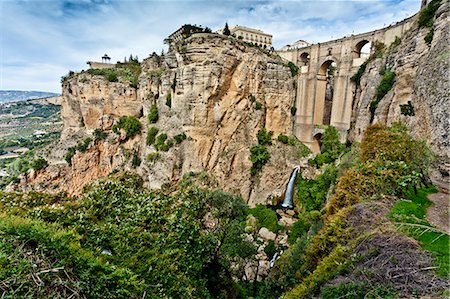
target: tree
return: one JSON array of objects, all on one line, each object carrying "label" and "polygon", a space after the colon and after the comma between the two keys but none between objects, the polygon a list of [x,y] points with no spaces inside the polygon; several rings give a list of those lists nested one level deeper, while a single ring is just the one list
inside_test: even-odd
[{"label": "tree", "polygon": [[225,23],[225,28],[224,26],[223,34],[228,36],[232,33],[230,31],[227,23]]}]

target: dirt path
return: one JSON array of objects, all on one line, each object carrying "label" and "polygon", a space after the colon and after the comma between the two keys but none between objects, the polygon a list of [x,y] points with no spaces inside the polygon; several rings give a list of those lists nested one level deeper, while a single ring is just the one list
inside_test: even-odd
[{"label": "dirt path", "polygon": [[431,194],[427,197],[434,203],[427,209],[427,219],[430,223],[434,225],[440,229],[450,234],[450,226],[449,209],[450,195],[446,193],[437,193]]}]

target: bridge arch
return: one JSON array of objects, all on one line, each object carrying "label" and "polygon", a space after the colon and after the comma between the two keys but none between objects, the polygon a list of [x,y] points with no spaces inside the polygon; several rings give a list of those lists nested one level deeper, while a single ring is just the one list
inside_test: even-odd
[{"label": "bridge arch", "polygon": [[309,65],[310,57],[310,56],[309,52],[303,52],[299,57],[300,64],[303,66],[305,66]]},{"label": "bridge arch", "polygon": [[314,111],[314,125],[330,125],[331,121],[332,108],[334,91],[334,79],[337,74],[338,70],[338,61],[335,57],[328,56],[321,64],[318,70],[316,77],[316,89]]},{"label": "bridge arch", "polygon": [[362,39],[364,40],[360,40],[355,46],[353,52],[353,58],[360,58],[362,54],[370,54],[372,42],[366,39]]}]

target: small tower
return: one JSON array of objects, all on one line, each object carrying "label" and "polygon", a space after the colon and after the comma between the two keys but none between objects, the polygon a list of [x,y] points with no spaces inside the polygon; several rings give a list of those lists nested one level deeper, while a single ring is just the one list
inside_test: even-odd
[{"label": "small tower", "polygon": [[109,63],[111,59],[107,54],[104,54],[103,58],[102,56],[102,63]]}]

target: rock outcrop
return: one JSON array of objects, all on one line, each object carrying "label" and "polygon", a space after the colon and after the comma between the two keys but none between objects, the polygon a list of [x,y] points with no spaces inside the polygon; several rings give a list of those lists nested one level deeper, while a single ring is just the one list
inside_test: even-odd
[{"label": "rock outcrop", "polygon": [[[353,114],[353,124],[349,136],[352,141],[361,140],[364,130],[371,122],[370,103],[375,97],[376,88],[379,84],[382,70],[389,69],[395,72],[395,82],[392,88],[377,105],[372,122],[380,122],[389,125],[400,120],[409,127],[410,131],[416,138],[426,140],[439,157],[439,167],[443,178],[448,182],[450,170],[450,121],[450,70],[449,66],[450,56],[450,42],[449,7],[448,3],[443,2],[436,13],[433,29],[434,34],[430,46],[425,42],[424,38],[431,29],[427,27],[419,28],[418,24],[412,27],[397,45],[387,45],[384,57],[376,59],[368,64],[365,72],[361,79],[361,83],[356,93]],[[414,115],[409,115],[402,113],[401,106],[409,103],[413,106]]]},{"label": "rock outcrop", "polygon": [[[85,184],[102,177],[116,170],[133,170],[140,174],[149,188],[160,188],[163,184],[181,179],[186,173],[203,171],[215,177],[220,188],[239,194],[251,204],[269,202],[274,195],[281,195],[292,167],[299,162],[299,157],[291,156],[292,147],[275,141],[269,148],[271,159],[257,175],[250,175],[250,147],[257,143],[256,134],[261,127],[274,132],[274,137],[281,133],[291,135],[293,122],[290,110],[295,100],[295,84],[289,68],[275,55],[244,44],[235,39],[215,34],[195,34],[163,56],[152,55],[141,63],[142,71],[139,77],[137,89],[126,82],[109,82],[105,77],[84,72],[74,74],[63,83],[62,117],[64,126],[60,143],[51,154],[51,166],[34,177],[28,177],[24,186],[42,190],[66,191],[70,194],[79,194]],[[145,136],[149,127],[155,127],[170,139],[179,134],[185,134],[187,139],[165,151],[157,151],[155,147],[147,145]],[[136,116],[144,126],[141,134],[131,139],[122,138],[110,130],[121,116]],[[94,140],[85,153],[76,152],[69,167],[63,160],[68,148],[74,146],[87,136],[91,136],[95,129],[108,133],[106,140]],[[153,104],[157,106],[159,118],[155,124],[149,123],[147,117]],[[141,162],[139,166],[130,164],[135,154]]]}]

